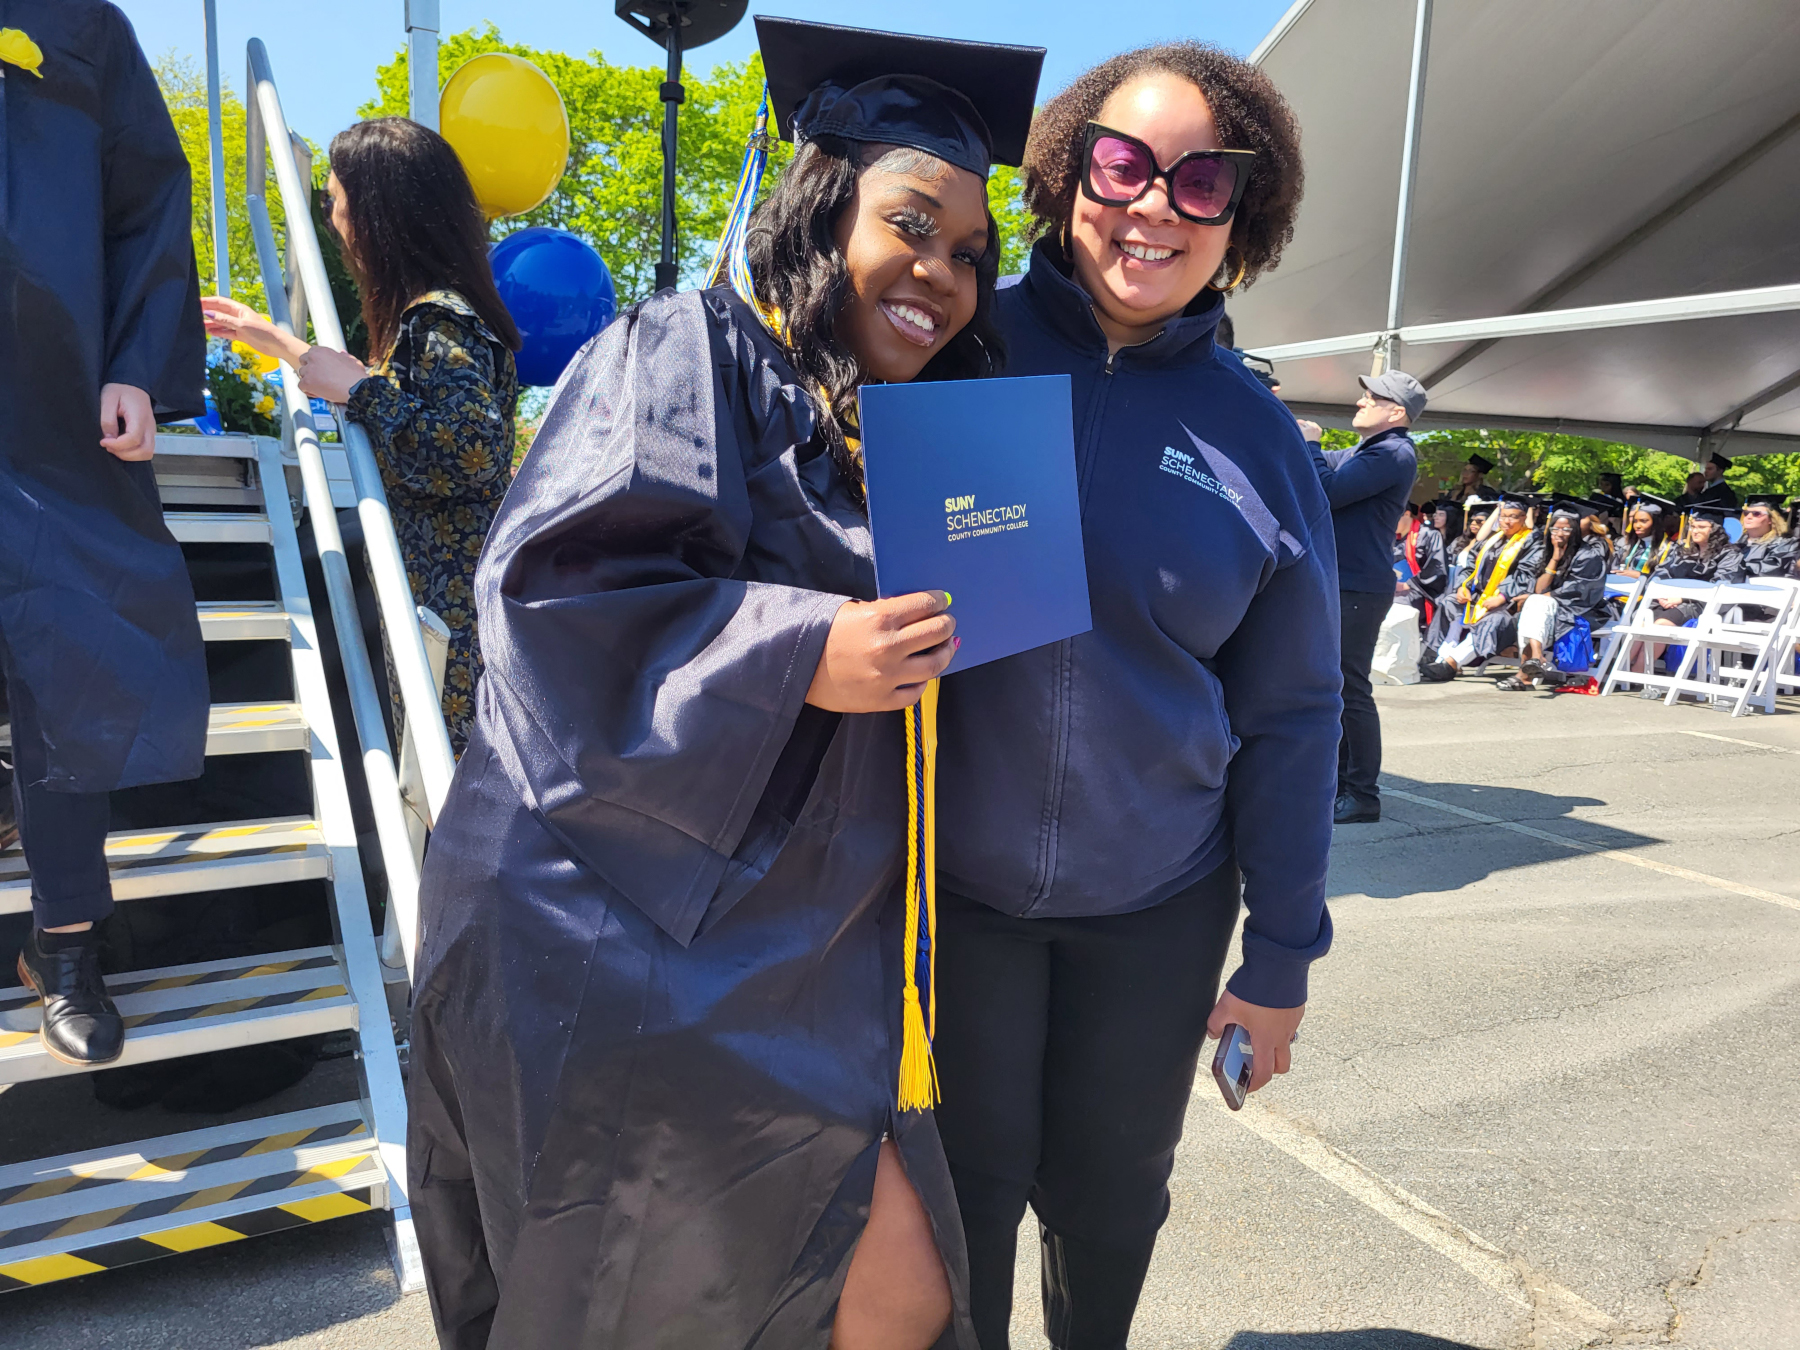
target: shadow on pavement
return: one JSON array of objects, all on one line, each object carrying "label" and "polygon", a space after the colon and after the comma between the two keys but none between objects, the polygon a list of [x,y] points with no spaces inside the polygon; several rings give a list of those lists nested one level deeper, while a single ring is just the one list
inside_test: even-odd
[{"label": "shadow on pavement", "polygon": [[1227,1343],[1224,1350],[1479,1350],[1479,1348],[1427,1334],[1396,1329],[1372,1327],[1340,1331],[1286,1333],[1239,1332]]},{"label": "shadow on pavement", "polygon": [[1450,892],[1482,880],[1495,873],[1580,856],[1579,852],[1513,831],[1473,821],[1393,795],[1400,792],[1567,837],[1594,848],[1631,850],[1663,841],[1572,815],[1577,808],[1609,805],[1605,799],[1544,793],[1516,787],[1424,781],[1383,773],[1383,821],[1377,824],[1336,827],[1328,894],[1363,894],[1377,899],[1416,895],[1421,888]]}]

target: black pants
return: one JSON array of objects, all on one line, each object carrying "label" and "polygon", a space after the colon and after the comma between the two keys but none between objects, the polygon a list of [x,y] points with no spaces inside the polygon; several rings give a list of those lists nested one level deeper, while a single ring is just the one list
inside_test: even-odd
[{"label": "black pants", "polygon": [[938,1031],[934,1049],[944,1099],[937,1113],[967,1238],[973,1315],[982,1350],[1008,1350],[1017,1231],[1029,1202],[1042,1233],[1046,1335],[1056,1350],[1123,1350],[1158,1232],[1169,1211],[1168,1178],[1239,905],[1239,879],[1234,859],[1159,906],[1124,915],[1069,919],[1011,918],[976,902],[950,895],[939,897]]},{"label": "black pants", "polygon": [[1339,795],[1349,794],[1363,803],[1379,802],[1378,779],[1382,757],[1379,715],[1372,694],[1370,670],[1382,623],[1395,602],[1392,593],[1341,591],[1341,658],[1343,706],[1339,750]]},{"label": "black pants", "polygon": [[105,919],[113,910],[110,876],[103,851],[110,820],[110,794],[55,792],[47,788],[48,762],[33,699],[21,683],[6,676],[10,663],[4,642],[0,640],[0,680],[5,678],[12,740],[12,792],[21,845],[31,871],[34,923],[42,929]]}]

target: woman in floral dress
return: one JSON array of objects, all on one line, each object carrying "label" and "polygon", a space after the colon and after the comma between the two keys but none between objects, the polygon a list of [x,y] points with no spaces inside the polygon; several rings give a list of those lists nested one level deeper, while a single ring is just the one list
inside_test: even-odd
[{"label": "woman in floral dress", "polygon": [[486,227],[459,159],[441,136],[407,119],[389,116],[360,123],[334,137],[330,151],[331,222],[359,284],[371,351],[384,354],[372,368],[337,350],[307,345],[241,304],[217,296],[203,301],[209,330],[291,363],[307,395],[346,405],[349,418],[368,432],[378,461],[415,602],[434,611],[451,631],[442,708],[455,752],[461,755],[472,723],[475,687],[482,670],[472,593],[474,573],[489,527],[511,481],[519,335],[494,285],[486,251]]}]

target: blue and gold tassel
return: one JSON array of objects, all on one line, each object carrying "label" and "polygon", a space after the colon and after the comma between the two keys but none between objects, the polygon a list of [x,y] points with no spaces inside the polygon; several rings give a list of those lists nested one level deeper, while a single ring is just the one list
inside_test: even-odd
[{"label": "blue and gold tassel", "polygon": [[904,933],[903,1037],[897,1104],[902,1111],[930,1109],[941,1099],[932,1051],[936,1020],[935,977],[935,793],[939,680],[929,681],[919,702],[904,711],[908,776],[908,835]]}]

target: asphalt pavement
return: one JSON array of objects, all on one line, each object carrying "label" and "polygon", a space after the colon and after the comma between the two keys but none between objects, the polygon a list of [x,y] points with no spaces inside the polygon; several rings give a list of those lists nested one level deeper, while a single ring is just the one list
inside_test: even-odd
[{"label": "asphalt pavement", "polygon": [[[1172,1186],[1173,1203],[1132,1338],[1133,1350],[1541,1350],[1668,1344],[1704,1350],[1791,1350],[1800,1343],[1800,883],[1800,702],[1769,718],[1615,698],[1500,693],[1479,677],[1378,692],[1388,744],[1382,822],[1337,830],[1330,885],[1337,943],[1317,967],[1294,1071],[1233,1116],[1205,1077],[1195,1092]],[[0,1347],[409,1350],[434,1346],[424,1297],[397,1298],[378,1215],[336,1221],[0,1298]],[[1014,1347],[1040,1350],[1035,1237],[1022,1232]]]}]

